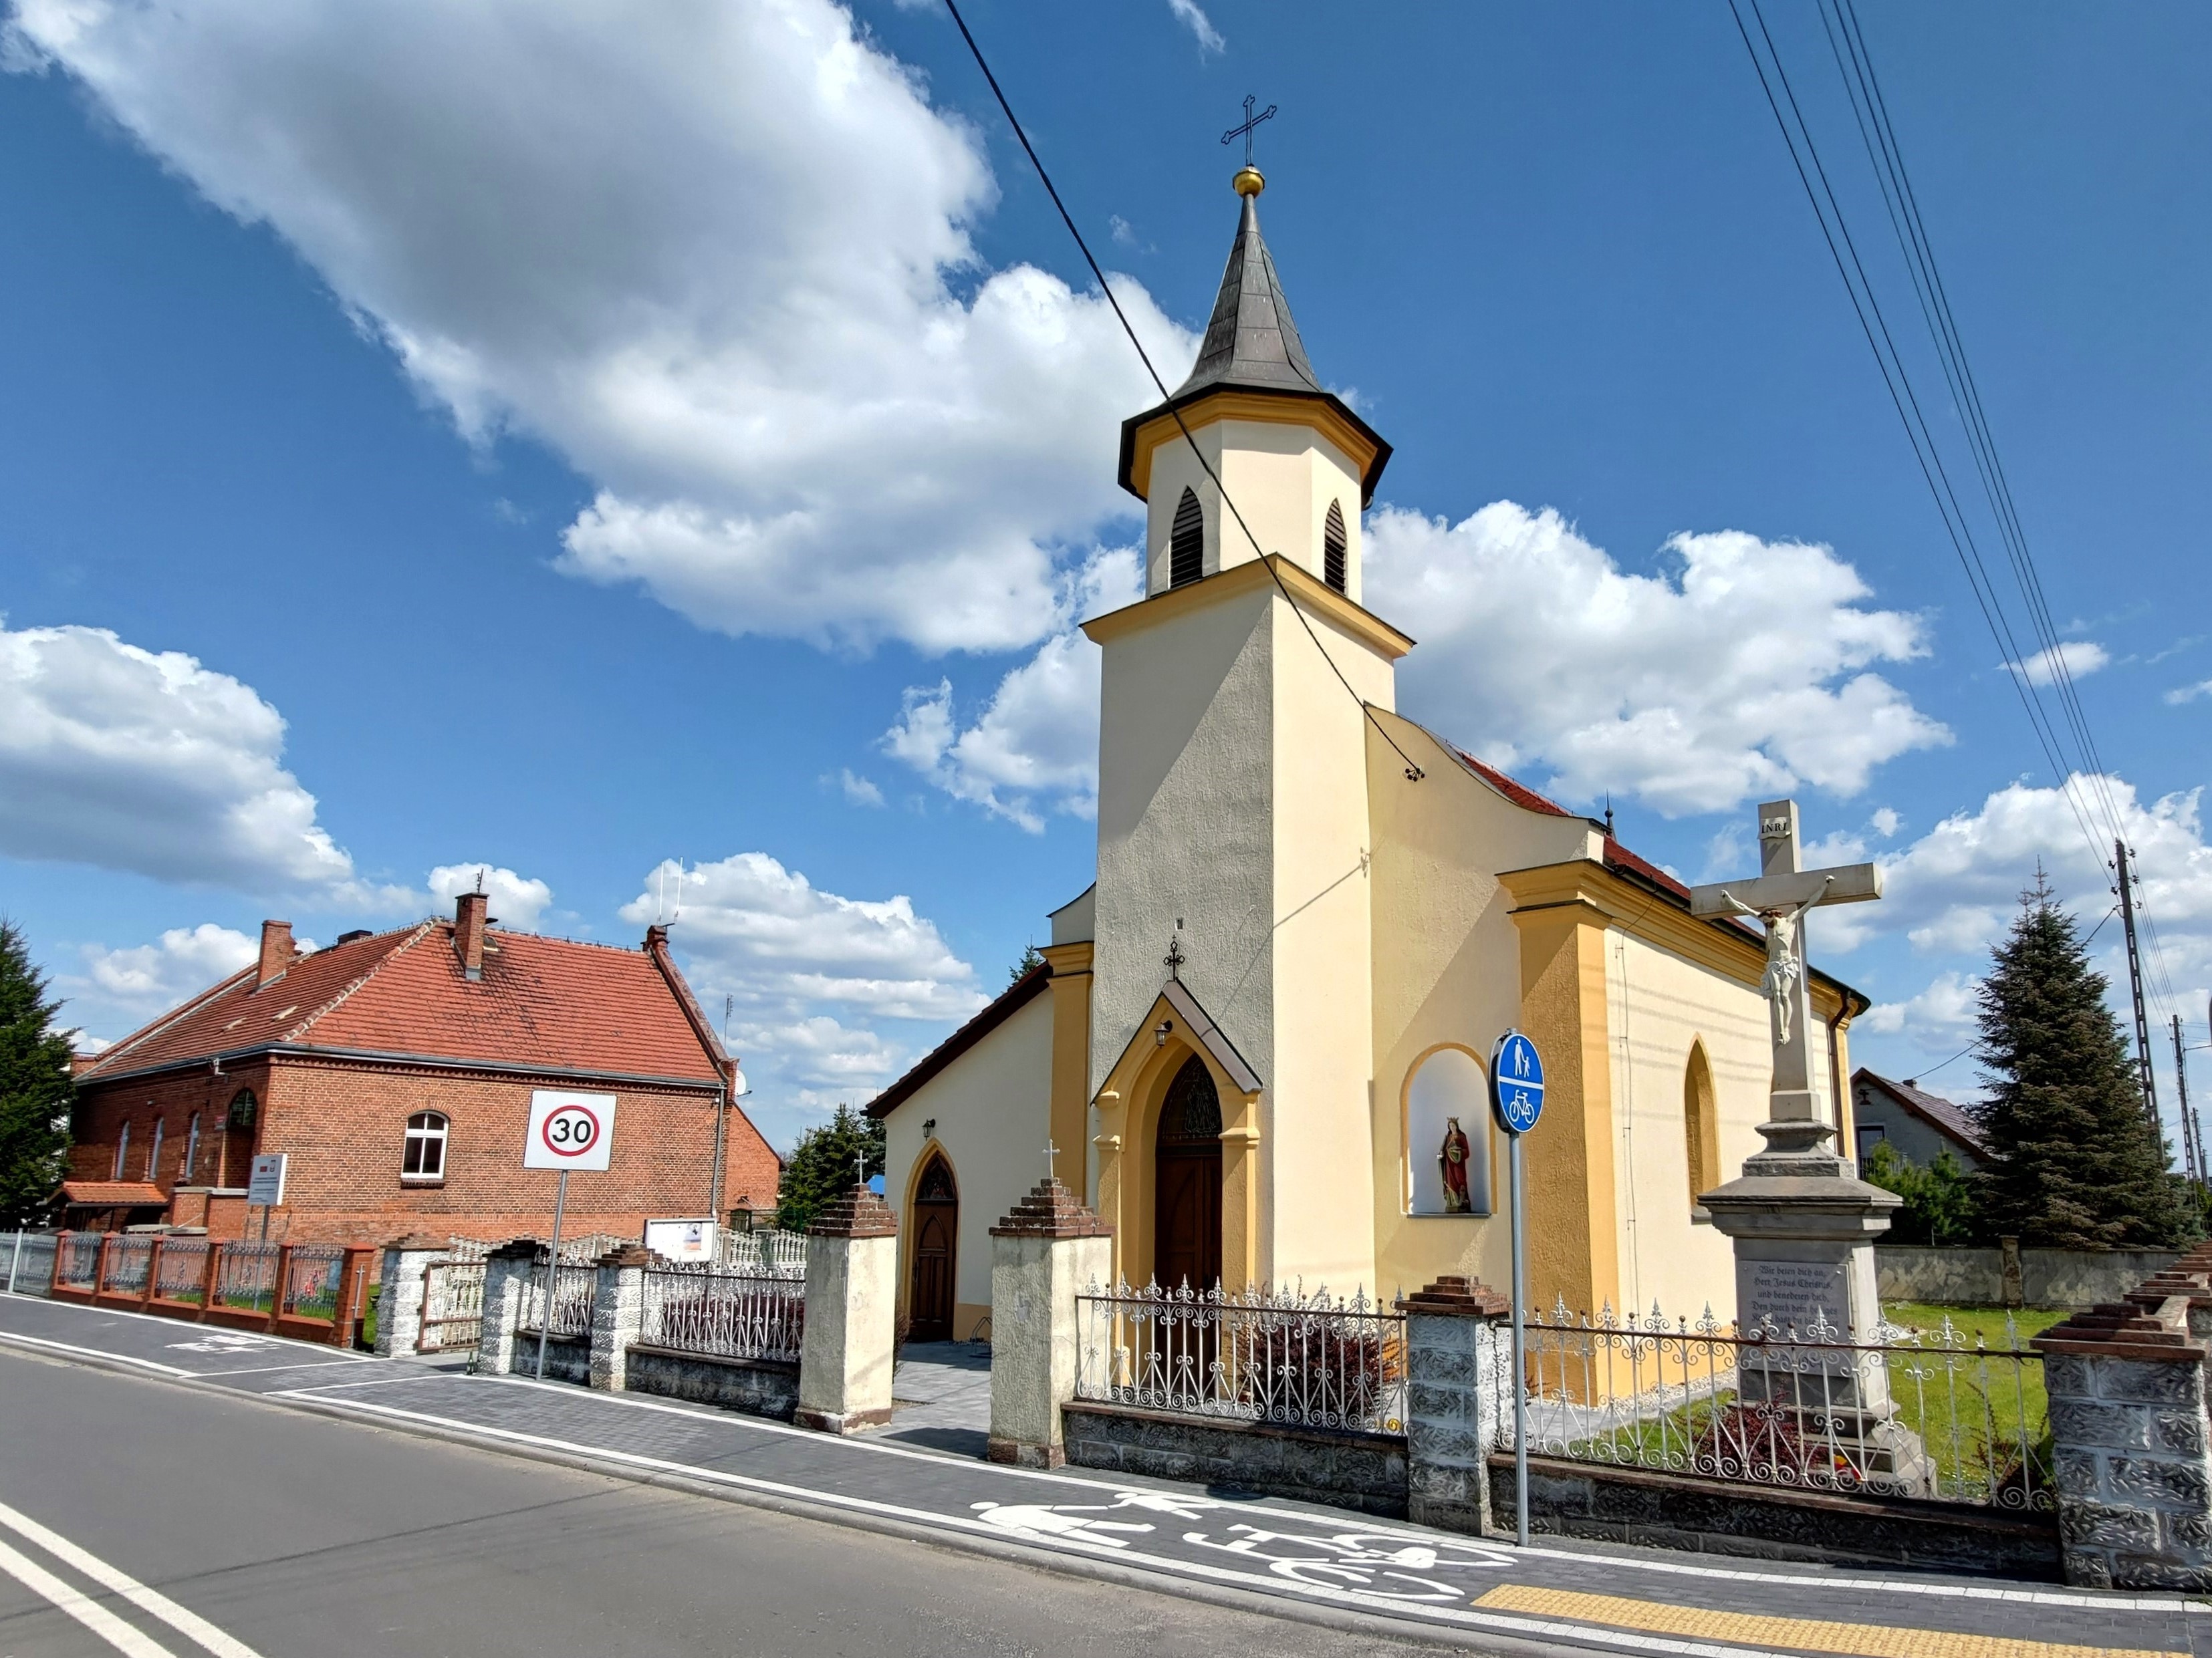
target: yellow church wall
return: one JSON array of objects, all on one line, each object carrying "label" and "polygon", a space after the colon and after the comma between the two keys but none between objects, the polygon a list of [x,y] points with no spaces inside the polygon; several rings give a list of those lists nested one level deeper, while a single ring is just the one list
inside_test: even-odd
[{"label": "yellow church wall", "polygon": [[912,1193],[927,1145],[922,1125],[935,1121],[934,1139],[952,1166],[959,1199],[955,1284],[954,1337],[965,1339],[990,1308],[990,1229],[1042,1176],[1052,1077],[1056,1003],[1049,993],[1035,997],[908,1098],[887,1117],[885,1192],[898,1206],[898,1305],[905,1312],[911,1283]]},{"label": "yellow church wall", "polygon": [[1417,1215],[1408,1212],[1408,1158],[1434,1157],[1436,1147],[1407,1145],[1406,1090],[1413,1069],[1425,1055],[1446,1043],[1465,1048],[1485,1066],[1498,1034],[1523,1019],[1521,932],[1510,914],[1514,902],[1495,872],[1581,858],[1595,848],[1595,836],[1583,819],[1541,817],[1516,807],[1470,773],[1425,730],[1392,714],[1377,713],[1379,725],[1426,773],[1418,784],[1403,777],[1404,761],[1378,732],[1366,737],[1372,849],[1373,1066],[1368,1114],[1370,1177],[1378,1283],[1385,1291],[1415,1289],[1444,1273],[1465,1273],[1502,1286],[1510,1270],[1504,1143],[1483,1121],[1462,1123],[1465,1133],[1484,1134],[1492,1151],[1492,1217]]},{"label": "yellow church wall", "polygon": [[[1309,424],[1269,420],[1210,418],[1194,410],[1192,436],[1237,507],[1261,552],[1282,555],[1322,580],[1322,527],[1330,501],[1340,504],[1347,537],[1347,597],[1358,603],[1360,593],[1360,472],[1344,451]],[[1150,471],[1147,523],[1147,592],[1160,592],[1170,586],[1170,552],[1174,515],[1186,486],[1198,497],[1205,519],[1204,570],[1208,574],[1257,559],[1261,554],[1221,506],[1219,492],[1180,434],[1155,450]],[[1277,400],[1246,398],[1245,402],[1279,404],[1286,414],[1293,406]]]},{"label": "yellow church wall", "polygon": [[1367,1196],[1373,1185],[1366,1106],[1372,1063],[1370,892],[1372,889],[1365,714],[1330,667],[1333,661],[1364,701],[1388,710],[1393,694],[1392,664],[1322,615],[1311,615],[1318,651],[1286,600],[1276,598],[1271,624],[1275,635],[1275,821],[1270,969],[1275,980],[1273,1047],[1261,1113],[1261,1275],[1274,1281],[1376,1291],[1375,1230]]}]

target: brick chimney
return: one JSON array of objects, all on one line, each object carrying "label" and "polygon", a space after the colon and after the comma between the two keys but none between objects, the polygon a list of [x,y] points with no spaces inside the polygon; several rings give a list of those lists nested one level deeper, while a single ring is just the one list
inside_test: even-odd
[{"label": "brick chimney", "polygon": [[482,979],[487,919],[488,896],[480,891],[461,894],[457,900],[453,944],[467,980],[477,981]]},{"label": "brick chimney", "polygon": [[288,971],[295,954],[290,924],[288,920],[264,920],[262,927],[257,975],[257,988],[268,985]]}]

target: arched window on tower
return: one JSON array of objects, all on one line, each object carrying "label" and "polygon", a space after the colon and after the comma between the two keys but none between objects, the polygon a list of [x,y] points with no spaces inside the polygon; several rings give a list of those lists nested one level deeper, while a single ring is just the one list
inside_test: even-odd
[{"label": "arched window on tower", "polygon": [[1339,503],[1332,501],[1324,523],[1324,575],[1328,586],[1340,593],[1346,592],[1347,536],[1345,520]]},{"label": "arched window on tower", "polygon": [[1686,1068],[1684,1087],[1686,1147],[1690,1200],[1694,1220],[1711,1218],[1700,1203],[1701,1195],[1722,1183],[1717,1134],[1717,1112],[1710,1065],[1701,1042],[1693,1043]]},{"label": "arched window on tower", "polygon": [[1179,501],[1171,528],[1170,585],[1176,587],[1199,580],[1202,574],[1203,514],[1194,491],[1186,487]]}]

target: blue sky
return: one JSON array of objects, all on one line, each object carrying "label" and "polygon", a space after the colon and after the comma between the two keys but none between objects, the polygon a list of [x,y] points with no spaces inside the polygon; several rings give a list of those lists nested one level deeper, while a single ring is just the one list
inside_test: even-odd
[{"label": "blue sky", "polygon": [[[1072,624],[1129,591],[1133,518],[1111,483],[1114,425],[1148,390],[939,9],[816,0],[628,9],[212,3],[175,16],[101,1],[20,0],[0,94],[0,896],[93,1035],[111,1037],[231,965],[264,914],[319,939],[439,908],[483,864],[509,923],[629,943],[663,909],[702,994],[731,1019],[774,1139],[884,1084],[984,995],[1090,872],[1095,665]],[[1235,225],[1222,133],[1249,91],[1281,112],[1261,131],[1264,225],[1315,364],[1397,447],[1369,525],[1370,603],[1425,641],[1400,677],[1406,711],[1588,810],[1610,791],[1626,841],[1692,879],[1748,866],[1750,804],[1786,789],[1835,852],[1891,859],[1891,901],[1815,926],[1815,953],[1881,1005],[1855,1032],[1856,1059],[1911,1075],[1964,1048],[1969,984],[2039,855],[2093,922],[2110,902],[1960,573],[1725,8],[1341,9],[1144,0],[1083,10],[972,0],[969,19],[1171,381],[1182,374]],[[1861,15],[2000,449],[2149,890],[2178,1010],[2200,1041],[2212,966],[2212,865],[2198,823],[2212,642],[2201,602],[2212,348],[2202,9],[1864,6]],[[1941,439],[1967,463],[1813,6],[1771,3],[1768,18]]]}]

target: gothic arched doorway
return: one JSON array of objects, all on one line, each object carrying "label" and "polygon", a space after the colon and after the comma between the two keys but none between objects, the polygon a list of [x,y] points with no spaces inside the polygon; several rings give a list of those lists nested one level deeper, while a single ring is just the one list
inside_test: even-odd
[{"label": "gothic arched doorway", "polygon": [[1203,1060],[1193,1054],[1169,1084],[1160,1113],[1155,1145],[1154,1278],[1163,1288],[1174,1289],[1187,1282],[1194,1291],[1211,1289],[1220,1278],[1222,1264],[1222,1118],[1216,1085]]},{"label": "gothic arched doorway", "polygon": [[958,1207],[957,1187],[950,1165],[940,1152],[932,1151],[916,1187],[914,1205],[908,1306],[910,1341],[948,1341],[953,1339],[955,1273]]}]

